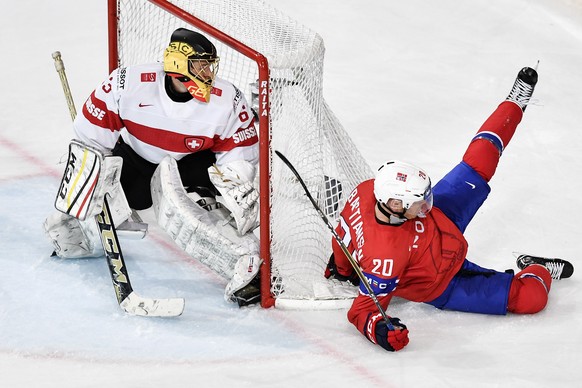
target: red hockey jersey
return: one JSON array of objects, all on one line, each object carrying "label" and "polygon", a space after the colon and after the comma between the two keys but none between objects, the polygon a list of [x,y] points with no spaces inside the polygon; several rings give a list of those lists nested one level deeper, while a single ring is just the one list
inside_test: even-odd
[{"label": "red hockey jersey", "polygon": [[[340,222],[336,230],[364,273],[383,307],[387,307],[393,295],[412,301],[421,302],[430,301],[441,295],[453,277],[461,267],[466,256],[468,244],[457,227],[436,207],[424,218],[409,220],[399,226],[382,224],[376,220],[375,209],[374,180],[369,180],[358,185],[350,195],[341,215]],[[359,295],[354,301],[348,313],[348,318],[362,333],[369,312],[377,312],[377,308],[362,286]],[[332,245],[338,272],[343,275],[349,276],[353,270],[348,260],[334,239]]]}]

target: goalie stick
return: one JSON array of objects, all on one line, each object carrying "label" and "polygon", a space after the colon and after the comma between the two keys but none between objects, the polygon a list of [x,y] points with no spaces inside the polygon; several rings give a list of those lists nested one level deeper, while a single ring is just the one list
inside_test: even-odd
[{"label": "goalie stick", "polygon": [[[105,194],[102,212],[95,217],[100,234],[100,238],[103,247],[118,303],[123,310],[132,315],[162,317],[172,317],[181,315],[184,309],[185,303],[184,298],[155,299],[141,297],[134,292],[130,282],[128,273],[115,227],[113,223],[111,213],[106,195]],[[76,118],[76,111],[65,72],[64,64],[61,58],[61,53],[57,51],[52,54],[55,64],[55,68],[59,75],[72,120]]]},{"label": "goalie stick", "polygon": [[305,183],[297,171],[288,159],[283,154],[278,151],[275,151],[276,155],[282,160],[293,173],[303,188],[306,194],[313,206],[332,234],[334,238],[341,248],[343,253],[345,254],[361,282],[367,290],[368,294],[375,304],[390,331],[395,329],[385,311],[376,296],[363,272],[353,257],[327,217],[322,211],[309,191]]}]

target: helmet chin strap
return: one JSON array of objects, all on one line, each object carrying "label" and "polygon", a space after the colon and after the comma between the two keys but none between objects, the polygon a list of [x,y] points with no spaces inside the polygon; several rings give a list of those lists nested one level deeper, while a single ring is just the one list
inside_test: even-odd
[{"label": "helmet chin strap", "polygon": [[399,225],[403,224],[407,220],[404,215],[404,212],[398,213],[393,211],[386,208],[383,203],[377,201],[378,205],[378,208],[381,213],[389,219],[389,224],[392,225]]}]

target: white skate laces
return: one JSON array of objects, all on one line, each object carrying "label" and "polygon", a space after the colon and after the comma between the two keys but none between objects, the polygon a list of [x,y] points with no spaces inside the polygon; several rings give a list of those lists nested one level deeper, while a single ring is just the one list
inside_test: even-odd
[{"label": "white skate laces", "polygon": [[529,103],[538,79],[538,75],[535,69],[529,67],[525,67],[520,70],[513,86],[506,100],[514,102],[524,111]]}]

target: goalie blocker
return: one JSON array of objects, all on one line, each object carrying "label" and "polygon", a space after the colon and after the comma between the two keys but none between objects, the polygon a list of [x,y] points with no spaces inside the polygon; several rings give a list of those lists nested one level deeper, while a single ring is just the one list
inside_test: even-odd
[{"label": "goalie blocker", "polygon": [[[122,161],[120,157],[109,156],[105,157],[101,150],[87,145],[77,140],[72,140],[69,146],[69,154],[63,177],[56,196],[55,205],[57,211],[47,217],[43,226],[47,235],[53,244],[55,250],[54,254],[62,258],[76,258],[100,256],[104,253],[97,249],[100,240],[95,222],[94,217],[102,212],[105,194],[109,192],[110,198],[109,203],[114,224],[119,225],[129,219],[132,213],[121,188],[119,181]],[[146,227],[138,232],[142,237],[145,233]]]},{"label": "goalie blocker", "polygon": [[[105,193],[112,192],[115,185],[118,181],[122,163],[122,159],[118,157],[109,157],[105,167],[103,153],[98,149],[87,145],[77,140],[72,140],[69,146],[69,156],[64,175],[55,202],[55,207],[62,212],[81,220],[99,214],[102,210]],[[102,166],[104,172],[101,174]]]}]

